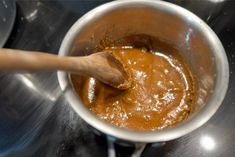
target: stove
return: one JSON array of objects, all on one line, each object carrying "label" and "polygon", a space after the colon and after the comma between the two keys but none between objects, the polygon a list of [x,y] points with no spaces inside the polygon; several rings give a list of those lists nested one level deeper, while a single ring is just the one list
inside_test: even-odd
[{"label": "stove", "polygon": [[[108,155],[106,138],[102,135],[94,134],[91,127],[86,124],[72,109],[66,101],[60,89],[55,72],[40,72],[36,73],[13,74],[1,73],[0,76],[0,157],[104,157]],[[222,42],[226,51],[228,57],[230,69],[230,82],[227,94],[223,103],[217,112],[205,125],[189,134],[178,139],[164,143],[147,144],[141,156],[142,157],[152,157],[156,156],[167,157],[174,157],[178,156],[183,157],[222,157],[233,157],[235,153],[235,113],[235,75],[235,5],[235,1],[217,0],[206,0],[202,1],[188,0],[167,0],[193,12],[205,21],[216,33]],[[14,26],[9,38],[4,46],[6,48],[14,48],[26,50],[45,51],[51,53],[57,54],[61,43],[67,31],[77,19],[87,12],[95,7],[109,1],[107,0],[54,0],[46,1],[42,0],[34,1],[16,0],[16,16]],[[118,143],[114,145],[117,150],[116,157],[122,157],[131,156],[135,148],[131,145],[125,146]]]}]

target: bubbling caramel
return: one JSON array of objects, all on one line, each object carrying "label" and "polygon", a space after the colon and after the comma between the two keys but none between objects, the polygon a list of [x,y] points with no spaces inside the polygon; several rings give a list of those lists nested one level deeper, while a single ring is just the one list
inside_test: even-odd
[{"label": "bubbling caramel", "polygon": [[132,86],[127,90],[121,90],[115,89],[98,81],[93,78],[83,77],[75,75],[71,75],[71,81],[75,90],[78,94],[86,107],[102,119],[117,126],[140,131],[158,130],[175,125],[186,119],[192,111],[195,99],[194,96],[195,84],[191,72],[184,62],[176,56],[166,54],[159,52],[150,52],[146,49],[135,48],[130,46],[122,46],[118,47],[109,47],[105,49],[112,53],[125,67],[130,75]]}]

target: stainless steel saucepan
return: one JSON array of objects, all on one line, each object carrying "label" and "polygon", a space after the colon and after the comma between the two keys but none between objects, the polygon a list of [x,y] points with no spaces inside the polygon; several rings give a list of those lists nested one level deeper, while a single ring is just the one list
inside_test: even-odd
[{"label": "stainless steel saucepan", "polygon": [[85,107],[73,89],[69,79],[69,74],[64,72],[58,72],[58,77],[60,85],[69,103],[79,116],[89,124],[98,130],[108,135],[114,139],[120,139],[128,141],[143,143],[168,141],[182,136],[200,127],[210,119],[222,103],[228,86],[229,78],[229,68],[227,58],[223,47],[220,41],[214,32],[209,27],[206,23],[189,11],[173,4],[167,2],[151,0],[123,0],[107,3],[94,9],[86,14],[77,21],[68,32],[63,41],[59,53],[60,56],[73,55],[86,55],[93,52],[96,45],[108,35],[115,40],[131,34],[144,34],[152,36],[172,44],[176,47],[181,50],[181,54],[187,63],[191,68],[197,79],[197,107],[187,120],[180,124],[171,128],[158,131],[140,132],[117,127],[110,124],[98,118]]}]

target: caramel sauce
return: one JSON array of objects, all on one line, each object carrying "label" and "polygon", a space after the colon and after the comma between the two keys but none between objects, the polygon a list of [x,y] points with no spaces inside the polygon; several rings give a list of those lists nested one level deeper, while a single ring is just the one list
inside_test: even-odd
[{"label": "caramel sauce", "polygon": [[71,75],[71,81],[75,90],[78,94],[86,107],[88,108],[100,118],[117,126],[135,130],[145,131],[161,129],[175,125],[186,119],[192,111],[195,99],[194,96],[195,84],[190,70],[180,58],[176,55],[171,55],[159,52],[150,52],[146,49],[135,48],[131,46],[121,46],[115,47],[107,47],[106,50],[111,52],[126,68],[131,78],[132,87],[124,91],[113,88],[98,81],[93,78],[83,77],[75,75]]}]

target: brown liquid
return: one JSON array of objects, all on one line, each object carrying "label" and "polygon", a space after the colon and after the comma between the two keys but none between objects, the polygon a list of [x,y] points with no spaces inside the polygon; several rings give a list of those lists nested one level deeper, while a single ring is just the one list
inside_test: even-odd
[{"label": "brown liquid", "polygon": [[118,90],[103,84],[92,78],[81,77],[76,75],[71,75],[71,79],[76,91],[85,105],[100,118],[113,124],[118,126],[141,131],[161,129],[177,124],[186,119],[192,110],[194,98],[193,94],[194,92],[194,86],[193,79],[189,70],[182,61],[175,56],[170,55],[166,55],[162,53],[150,53],[143,49],[143,50],[130,47],[111,47],[113,48],[108,48],[121,62],[127,69],[132,79],[132,87],[125,91]]}]

